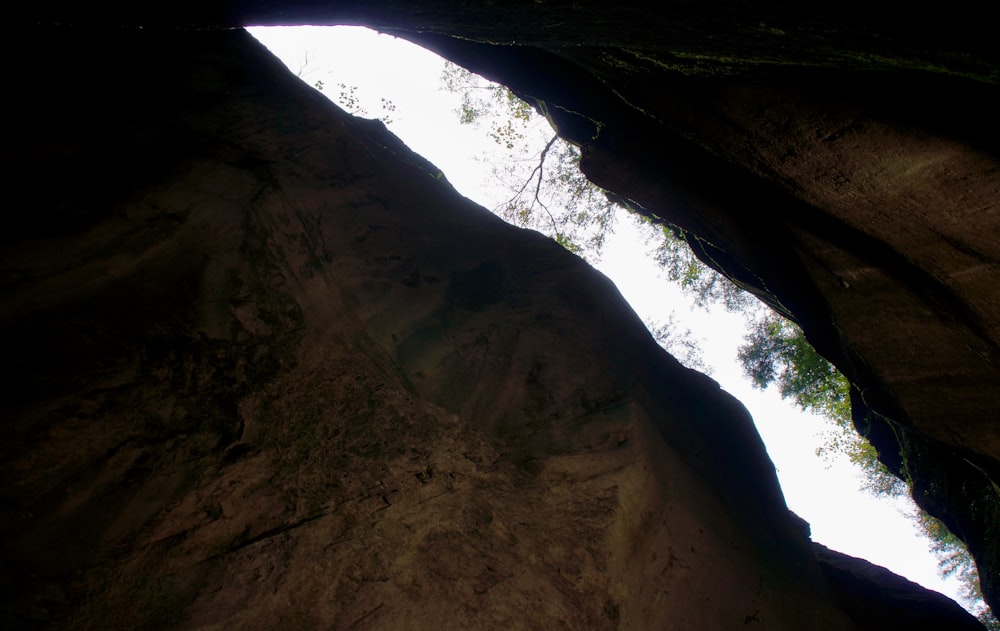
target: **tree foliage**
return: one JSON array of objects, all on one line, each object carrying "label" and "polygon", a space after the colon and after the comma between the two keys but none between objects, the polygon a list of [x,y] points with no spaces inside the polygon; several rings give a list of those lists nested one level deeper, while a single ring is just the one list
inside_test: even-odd
[{"label": "tree foliage", "polygon": [[979,620],[989,631],[1000,631],[1000,622],[985,603],[975,562],[964,543],[949,530],[944,523],[925,512],[917,511],[917,524],[926,538],[931,541],[931,550],[937,555],[940,574],[945,577],[956,576],[963,588],[963,600],[974,609]]},{"label": "tree foliage", "polygon": [[[391,114],[396,111],[396,106],[391,100],[380,96],[378,114],[373,116],[365,105],[369,101],[358,94],[358,87],[341,82],[336,85],[339,91],[335,96],[327,95],[342,108],[353,115],[379,120],[387,125],[392,123]],[[305,80],[311,72],[309,68],[309,52],[305,51],[302,62],[296,74],[299,78]],[[326,93],[326,83],[321,79],[317,79],[311,84],[317,91]]]},{"label": "tree foliage", "polygon": [[817,449],[817,455],[828,458],[837,454],[845,455],[866,474],[862,488],[876,495],[899,496],[907,492],[907,484],[890,472],[879,460],[875,448],[854,429],[851,417],[850,385],[846,378],[813,348],[799,327],[775,314],[771,313],[755,321],[737,353],[745,374],[757,388],[764,389],[776,384],[782,397],[794,401],[800,408],[828,419],[834,426],[824,434],[825,444]]},{"label": "tree foliage", "polygon": [[[357,86],[351,86],[344,83],[337,83],[339,91],[335,97],[331,97],[337,104],[352,115],[379,120],[389,126],[393,121],[391,114],[396,111],[396,105],[389,99],[381,97],[379,101],[379,113],[373,117],[364,103],[368,100],[359,97]],[[324,91],[326,85],[319,79],[314,85],[317,90]]]},{"label": "tree foliage", "polygon": [[672,355],[685,366],[710,375],[714,372],[712,367],[704,361],[701,346],[701,342],[690,328],[681,324],[675,313],[669,313],[666,321],[645,323],[657,343]]},{"label": "tree foliage", "polygon": [[586,258],[599,257],[607,235],[612,230],[617,206],[601,189],[590,182],[579,170],[580,150],[561,139],[547,127],[547,121],[528,104],[505,87],[490,82],[454,64],[447,63],[442,74],[443,89],[460,94],[461,101],[456,113],[462,124],[484,127],[489,137],[500,147],[509,151],[512,159],[493,167],[494,184],[507,191],[509,197],[492,210],[511,223],[543,232],[568,249]]},{"label": "tree foliage", "polygon": [[460,95],[461,101],[458,111],[460,124],[477,125],[485,121],[490,125],[488,135],[495,142],[509,150],[513,150],[526,141],[526,131],[536,117],[536,113],[528,103],[522,100],[506,87],[486,80],[451,62],[446,62],[442,74],[442,84],[445,90]]},{"label": "tree foliage", "polygon": [[695,304],[703,308],[718,304],[730,311],[747,314],[754,319],[762,314],[760,302],[751,294],[743,290],[720,273],[703,263],[695,254],[688,240],[697,238],[678,227],[668,224],[661,224],[661,239],[653,253],[655,260],[661,265],[670,281],[677,284],[694,298]]},{"label": "tree foliage", "polygon": [[850,422],[849,384],[843,376],[810,345],[801,329],[790,322],[772,314],[757,321],[746,338],[746,343],[738,350],[738,356],[747,375],[757,388],[766,388],[772,383],[777,385],[783,398],[790,398],[804,410],[811,411],[831,419],[842,426]]}]

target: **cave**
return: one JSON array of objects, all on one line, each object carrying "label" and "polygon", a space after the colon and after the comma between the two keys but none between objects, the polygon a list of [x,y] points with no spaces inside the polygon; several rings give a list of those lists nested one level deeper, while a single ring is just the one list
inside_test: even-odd
[{"label": "cave", "polygon": [[435,168],[375,122],[349,116],[296,79],[240,27],[267,24],[355,24],[407,39],[512,89],[547,117],[561,137],[579,146],[586,176],[645,214],[683,229],[701,259],[800,325],[813,345],[851,380],[854,421],[889,468],[912,483],[914,500],[964,541],[977,561],[987,604],[1000,603],[1000,432],[993,416],[1000,393],[998,358],[998,53],[984,16],[960,3],[930,16],[901,5],[688,4],[303,2],[85,7],[60,2],[14,9],[5,171],[19,201],[5,213],[0,322],[4,345],[0,588],[3,626],[20,629],[247,628],[883,629],[982,628],[956,604],[865,562],[810,544],[807,527],[788,512],[770,462],[743,406],[707,378],[662,352],[608,281],[547,238],[509,226],[453,191]]}]

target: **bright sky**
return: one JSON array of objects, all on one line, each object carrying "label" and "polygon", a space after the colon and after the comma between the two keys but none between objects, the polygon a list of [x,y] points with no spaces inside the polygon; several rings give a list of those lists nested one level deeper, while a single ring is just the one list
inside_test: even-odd
[{"label": "bright sky", "polygon": [[[789,507],[811,524],[813,539],[833,549],[871,561],[961,602],[958,580],[939,578],[937,562],[911,517],[914,505],[907,499],[874,498],[860,490],[860,472],[844,456],[827,462],[814,455],[830,422],[800,411],[773,391],[757,391],[743,375],[735,354],[745,330],[741,317],[720,310],[709,312],[691,307],[690,300],[664,279],[662,271],[648,254],[649,226],[642,226],[622,213],[596,267],[613,280],[643,321],[663,323],[671,312],[698,337],[713,378],[749,408],[775,465]],[[250,32],[311,86],[322,80],[325,94],[337,101],[343,85],[356,87],[356,96],[370,117],[390,116],[389,128],[414,150],[438,166],[460,193],[491,209],[511,195],[488,185],[491,175],[490,160],[500,160],[496,144],[482,129],[458,123],[459,96],[442,89],[443,59],[410,43],[357,27],[250,28]],[[395,111],[385,112],[379,105],[383,97],[395,104]],[[551,130],[538,129],[542,144]]]}]

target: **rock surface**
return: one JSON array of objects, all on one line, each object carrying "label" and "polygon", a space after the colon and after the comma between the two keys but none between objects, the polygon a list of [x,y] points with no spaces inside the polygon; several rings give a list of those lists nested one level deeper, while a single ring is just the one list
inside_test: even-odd
[{"label": "rock surface", "polygon": [[841,606],[852,616],[860,629],[879,630],[889,628],[932,631],[946,629],[953,631],[983,629],[979,623],[946,597],[926,589],[867,561],[830,550],[820,544],[813,544],[817,556]]},{"label": "rock surface", "polygon": [[[31,32],[38,56],[12,73],[20,87],[4,167],[32,206],[5,216],[0,329],[5,348],[0,523],[5,624],[54,628],[405,628],[409,627],[640,628],[852,628],[856,610],[837,602],[806,540],[787,515],[771,467],[744,410],[709,379],[686,370],[658,349],[607,282],[546,239],[508,227],[457,196],[435,170],[380,127],[339,113],[296,81],[241,33],[158,32],[155,24],[227,25],[232,15],[177,5],[121,20],[148,28],[85,33],[68,26]],[[805,46],[781,49],[786,69],[748,57],[781,41],[783,28],[685,13],[660,24],[641,11],[608,14],[551,3],[530,9],[536,20],[499,20],[485,9],[437,10],[374,4],[317,9],[307,3],[276,10],[249,4],[260,20],[363,22],[397,29],[469,66],[485,69],[546,108],[564,135],[584,144],[590,177],[697,235],[705,257],[797,318],[817,345],[864,391],[857,409],[875,408],[887,460],[907,463],[923,499],[969,542],[995,595],[996,541],[996,361],[994,137],[980,130],[997,97],[989,82],[990,51],[941,27],[964,56],[935,49],[904,59],[910,71],[930,62],[981,81],[944,84],[968,108],[915,105],[924,76],[820,72],[830,33],[795,13],[784,23]],[[857,67],[903,63],[877,54],[919,40],[919,25],[901,24],[885,46],[869,33],[856,38]],[[520,48],[458,43],[420,30],[536,45]],[[87,21],[56,3],[43,23]],[[63,82],[35,75],[36,67],[64,68]],[[704,33],[727,34],[724,44],[704,44]]]},{"label": "rock surface", "polygon": [[[640,28],[638,37],[594,49],[556,44],[519,48],[474,43],[434,34],[399,33],[507,84],[548,113],[563,136],[581,144],[586,175],[645,213],[679,226],[699,257],[800,324],[814,346],[845,374],[858,390],[854,403],[856,425],[867,434],[890,469],[913,484],[913,498],[967,543],[978,563],[987,600],[997,606],[1000,587],[1000,428],[995,419],[1000,393],[1000,304],[996,299],[1000,276],[1000,163],[994,113],[1000,106],[994,75],[978,75],[979,81],[901,71],[890,59],[860,70],[818,68],[798,50],[768,61],[748,60],[743,38],[722,47],[736,57],[687,59]],[[927,93],[948,93],[952,99],[944,104]]]},{"label": "rock surface", "polygon": [[978,564],[987,601],[1000,606],[1000,426],[995,419],[1000,390],[1000,161],[995,111],[1000,110],[1000,50],[980,23],[989,19],[974,7],[949,6],[948,11],[923,14],[901,4],[863,5],[714,3],[709,7],[668,4],[535,3],[531,7],[459,2],[444,12],[411,3],[405,13],[389,2],[327,10],[305,3],[279,15],[260,5],[245,5],[235,14],[256,22],[294,22],[296,13],[321,21],[363,23],[404,36],[511,87],[546,113],[564,137],[581,144],[587,176],[643,211],[680,227],[700,257],[799,323],[815,347],[845,373],[856,388],[855,420],[889,468],[912,483],[914,499],[967,543]]},{"label": "rock surface", "polygon": [[[22,110],[10,147],[22,186],[37,192],[36,206],[14,216],[3,253],[4,432],[2,444],[4,625],[62,629],[211,628],[672,628],[731,629],[751,620],[769,628],[851,629],[850,619],[838,610],[805,539],[788,516],[772,468],[745,409],[705,376],[685,369],[660,350],[608,281],[547,238],[511,227],[459,196],[435,170],[376,123],[347,116],[293,77],[245,33],[104,32],[97,37],[60,29],[35,34],[35,41],[65,64],[66,82],[21,76],[38,97]],[[58,99],[63,92],[88,97],[66,109]],[[65,185],[42,187],[56,174],[65,175]]]}]

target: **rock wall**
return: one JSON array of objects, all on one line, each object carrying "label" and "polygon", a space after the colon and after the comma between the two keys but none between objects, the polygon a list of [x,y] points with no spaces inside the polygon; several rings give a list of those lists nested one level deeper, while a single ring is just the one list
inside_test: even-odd
[{"label": "rock wall", "polygon": [[[402,628],[419,626],[559,628],[870,628],[853,592],[821,565],[785,509],[769,462],[742,406],[659,350],[608,282],[545,238],[508,227],[455,194],[439,172],[374,123],[350,118],[292,78],[241,32],[159,31],[148,27],[85,32],[70,26],[33,30],[33,60],[14,69],[11,84],[20,86],[4,167],[27,204],[4,218],[1,334],[8,354],[3,377],[2,505],[4,621],[16,627],[81,628]],[[710,146],[723,126],[683,119],[684,98],[669,112],[672,125],[703,134],[694,141],[662,133],[636,145],[638,101],[594,89],[596,49],[576,47],[573,65],[550,51],[472,46],[452,56],[522,70],[505,80],[549,109],[562,133],[586,144],[590,176],[670,219],[697,226],[720,267],[775,281],[755,286],[798,317],[829,355],[866,367],[848,334],[830,337],[818,323],[832,309],[810,265],[786,266],[809,249],[786,237],[813,233],[741,215],[736,200],[782,202],[768,211],[786,219],[804,207],[801,194],[782,191],[771,171],[752,172],[732,148]],[[377,12],[414,28],[440,14]],[[866,388],[901,419],[893,388]],[[690,98],[733,90],[728,79],[699,88]],[[851,376],[882,386],[878,370],[858,367]],[[60,68],[60,81],[38,75],[36,68]],[[476,25],[452,12],[456,33]],[[330,14],[333,21],[360,21],[357,13]],[[721,109],[739,112],[745,94]]]},{"label": "rock wall", "polygon": [[9,216],[3,255],[4,422],[2,448],[4,625],[10,628],[95,629],[176,628],[734,628],[749,620],[771,628],[851,629],[853,623],[838,608],[812,553],[784,506],[771,465],[743,407],[705,376],[687,370],[660,350],[608,281],[549,239],[507,225],[458,195],[436,170],[376,123],[348,116],[297,80],[244,32],[82,32],[64,28],[33,33],[45,63],[63,63],[60,82],[25,69],[16,77],[25,92],[6,163],[27,205]]},{"label": "rock wall", "polygon": [[[681,227],[698,256],[800,324],[815,347],[847,375],[858,391],[854,399],[855,424],[873,443],[885,465],[912,484],[914,499],[967,543],[978,563],[988,603],[1000,605],[1000,433],[994,414],[1000,395],[999,233],[1000,141],[994,121],[1000,102],[997,49],[972,18],[978,11],[955,8],[930,16],[891,4],[878,7],[754,5],[675,6],[562,4],[515,8],[461,4],[442,14],[429,10],[397,14],[391,4],[329,12],[328,20],[366,23],[408,38],[511,87],[549,117],[562,136],[581,145],[586,175],[641,211]],[[250,8],[246,14],[280,22],[294,18]]]}]

